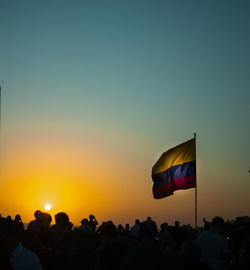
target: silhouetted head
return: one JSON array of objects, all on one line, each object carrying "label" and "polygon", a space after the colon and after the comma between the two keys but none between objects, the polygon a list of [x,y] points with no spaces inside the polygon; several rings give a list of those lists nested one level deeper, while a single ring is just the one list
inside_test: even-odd
[{"label": "silhouetted head", "polygon": [[113,223],[109,222],[108,222],[104,224],[101,229],[101,235],[106,239],[115,239],[117,235],[117,231],[116,227]]},{"label": "silhouetted head", "polygon": [[218,227],[216,226],[220,226],[224,225],[224,219],[220,217],[214,217],[212,220],[212,225]]},{"label": "silhouetted head", "polygon": [[50,214],[46,213],[40,212],[39,217],[40,224],[41,224],[43,228],[49,228],[50,224],[52,220],[52,218]]},{"label": "silhouetted head", "polygon": [[108,220],[106,223],[110,224],[114,224],[112,220]]},{"label": "silhouetted head", "polygon": [[154,221],[150,221],[149,220],[142,222],[140,225],[140,236],[145,239],[154,239],[158,234],[158,232],[156,224]]},{"label": "silhouetted head", "polygon": [[95,216],[91,214],[90,213],[89,218],[91,221],[96,218],[95,217]]},{"label": "silhouetted head", "polygon": [[55,215],[55,219],[56,225],[58,225],[62,227],[68,227],[69,223],[69,218],[67,214],[63,212],[60,212]]},{"label": "silhouetted head", "polygon": [[162,223],[160,226],[162,234],[163,233],[165,232],[168,226],[168,223],[164,222],[166,223]]},{"label": "silhouetted head", "polygon": [[87,218],[85,218],[81,220],[81,224],[84,225],[88,224],[89,223]]},{"label": "silhouetted head", "polygon": [[34,216],[36,220],[39,219],[39,216],[41,212],[40,210],[36,210],[34,213]]},{"label": "silhouetted head", "polygon": [[14,220],[17,222],[21,221],[21,216],[18,214],[16,215]]},{"label": "silhouetted head", "polygon": [[135,222],[135,224],[140,224],[140,223],[139,219],[136,219]]},{"label": "silhouetted head", "polygon": [[130,229],[130,225],[129,224],[125,224],[125,229],[128,230]]},{"label": "silhouetted head", "polygon": [[151,221],[152,220],[150,216],[148,216],[147,219],[147,221]]},{"label": "silhouetted head", "polygon": [[175,221],[175,227],[179,227],[180,223],[179,221]]},{"label": "silhouetted head", "polygon": [[118,232],[120,232],[124,230],[124,228],[123,227],[120,223],[117,227]]},{"label": "silhouetted head", "polygon": [[224,228],[225,222],[224,224],[224,219],[221,217],[217,217],[219,216],[215,217],[212,220],[212,228],[210,229],[214,230],[218,232],[222,232]]}]

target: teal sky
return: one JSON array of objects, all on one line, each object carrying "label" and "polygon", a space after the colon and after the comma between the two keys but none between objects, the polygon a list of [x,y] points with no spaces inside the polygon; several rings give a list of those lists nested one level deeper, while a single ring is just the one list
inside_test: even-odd
[{"label": "teal sky", "polygon": [[[44,140],[53,137],[75,142],[80,147],[91,147],[92,143],[101,148],[112,149],[110,154],[114,160],[124,158],[123,166],[117,172],[117,180],[126,171],[130,171],[130,176],[123,185],[132,190],[135,182],[136,190],[140,193],[139,185],[149,193],[139,196],[141,205],[145,201],[153,205],[142,213],[152,215],[158,222],[164,219],[160,211],[169,212],[170,221],[176,218],[184,222],[192,222],[192,211],[182,212],[183,197],[177,195],[184,193],[188,195],[184,204],[192,202],[193,190],[175,192],[175,196],[157,201],[153,200],[152,193],[151,168],[162,152],[193,137],[193,133],[197,132],[197,152],[199,207],[200,218],[221,215],[227,218],[250,214],[249,204],[250,178],[249,170],[250,160],[250,2],[246,0],[235,1],[225,0],[204,0],[155,1],[141,0],[105,1],[80,1],[48,0],[36,1],[0,0],[0,83],[2,87],[2,142],[8,152],[11,137],[19,146],[23,141],[36,140]],[[172,204],[178,204],[177,213],[170,210]],[[101,160],[95,159],[97,169]],[[136,193],[133,199],[136,206],[137,201]],[[156,208],[161,210],[155,214]],[[105,184],[100,180],[100,186]]]}]

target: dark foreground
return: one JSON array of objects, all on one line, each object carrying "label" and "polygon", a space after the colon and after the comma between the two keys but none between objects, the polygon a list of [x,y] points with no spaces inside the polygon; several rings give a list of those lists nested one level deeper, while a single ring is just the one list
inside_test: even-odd
[{"label": "dark foreground", "polygon": [[127,223],[124,228],[122,225],[115,226],[112,221],[104,222],[100,225],[92,214],[88,219],[83,219],[79,228],[74,228],[67,214],[60,212],[55,217],[56,224],[51,226],[51,216],[38,210],[35,214],[35,219],[30,222],[25,231],[21,218],[18,214],[13,221],[10,217],[0,219],[0,269],[25,270],[75,269],[96,270],[157,269],[181,270],[188,269],[214,269],[243,270],[250,269],[250,217],[239,217],[233,221],[225,223],[222,218],[216,217],[210,222],[204,221],[204,227],[195,229],[188,225],[181,226],[177,221],[174,226],[170,226],[166,223],[161,224],[159,229],[149,216],[145,222],[136,221],[132,228]]}]

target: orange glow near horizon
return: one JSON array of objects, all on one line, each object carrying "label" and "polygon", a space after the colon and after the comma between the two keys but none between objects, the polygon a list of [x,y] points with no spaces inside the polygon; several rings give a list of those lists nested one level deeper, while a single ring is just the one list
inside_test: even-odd
[{"label": "orange glow near horizon", "polygon": [[[0,195],[1,215],[12,215],[21,214],[25,223],[33,219],[33,212],[38,209],[43,210],[45,204],[49,202],[53,207],[49,212],[53,218],[55,214],[62,211],[68,213],[73,222],[78,224],[83,216],[87,216],[91,213],[101,212],[107,202],[98,187],[97,175],[93,166],[95,165],[88,164],[88,160],[83,156],[86,155],[92,160],[94,151],[90,152],[87,148],[81,153],[82,149],[78,150],[75,145],[68,142],[62,141],[39,142],[30,140],[29,142],[24,140],[20,145],[6,144],[4,150],[5,158],[2,164],[1,178],[4,180],[0,182],[1,197]],[[105,166],[104,162],[100,165],[100,169]]]},{"label": "orange glow near horizon", "polygon": [[96,204],[96,208],[103,205],[100,196],[95,196],[95,200],[93,203],[93,198],[95,191],[86,186],[78,184],[74,181],[58,180],[50,181],[52,180],[41,180],[35,179],[33,180],[24,180],[8,182],[1,188],[8,191],[8,200],[7,204],[4,196],[0,199],[1,205],[5,205],[6,215],[12,214],[13,216],[21,212],[25,222],[27,222],[32,219],[33,212],[38,209],[43,209],[45,202],[49,201],[53,207],[49,213],[53,216],[57,213],[62,211],[68,213],[72,217],[74,222],[79,222],[80,220],[75,217],[74,213],[80,212],[88,214],[86,204]]}]

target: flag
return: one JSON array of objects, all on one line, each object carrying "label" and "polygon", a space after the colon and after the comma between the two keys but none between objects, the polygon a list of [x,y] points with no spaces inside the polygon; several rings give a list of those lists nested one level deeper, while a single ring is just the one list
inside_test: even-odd
[{"label": "flag", "polygon": [[177,190],[193,188],[196,187],[196,160],[195,137],[163,153],[159,159],[155,164],[152,169],[153,189],[153,194],[155,199],[159,199],[168,196],[173,195],[173,192]]}]

